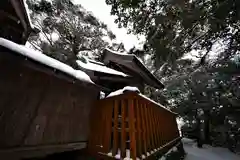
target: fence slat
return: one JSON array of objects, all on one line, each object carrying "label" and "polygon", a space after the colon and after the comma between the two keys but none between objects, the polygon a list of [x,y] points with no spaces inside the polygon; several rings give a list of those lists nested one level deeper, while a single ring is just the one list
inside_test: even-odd
[{"label": "fence slat", "polygon": [[151,105],[148,105],[147,107],[148,121],[149,125],[149,129],[150,143],[150,150],[151,152],[154,148],[154,143],[153,132],[152,117],[151,109]]},{"label": "fence slat", "polygon": [[141,104],[140,107],[140,112],[142,127],[143,141],[143,154],[146,154],[147,152],[147,140],[146,135],[147,137],[146,132],[146,126],[145,119],[144,108],[144,104]]},{"label": "fence slat", "polygon": [[[96,147],[95,145],[97,144],[96,139],[96,135],[94,134],[97,130],[98,132],[97,125],[94,120],[91,120],[90,123],[91,126],[90,127],[91,130],[89,138],[89,143],[88,145],[89,149],[94,150],[95,152]],[[99,118],[99,114],[96,114],[97,108],[101,106],[101,103],[99,103],[98,106],[94,106],[97,105],[96,103],[93,107],[94,112],[93,112],[89,115],[93,117]]]},{"label": "fence slat", "polygon": [[126,140],[127,142],[126,137],[126,124],[125,126],[126,122],[126,107],[124,99],[122,99],[121,102],[121,157],[122,159],[126,157]]},{"label": "fence slat", "polygon": [[143,106],[144,110],[144,119],[146,127],[146,131],[145,129],[146,133],[146,142],[147,152],[151,151],[150,150],[150,138],[149,133],[150,131],[148,118],[147,109],[147,104],[144,103],[144,108]]},{"label": "fence slat", "polygon": [[[95,141],[96,145],[95,147],[100,151],[102,151],[102,144],[103,140],[104,132],[100,132],[100,133],[96,135],[95,133],[95,139],[96,137]],[[102,126],[103,125],[104,117],[102,113],[103,112],[100,112],[99,115],[99,117],[100,125],[96,125],[96,129],[99,130],[100,130],[100,126]],[[104,109],[104,106],[102,106],[102,109]],[[98,111],[100,111],[99,108],[98,107]]]},{"label": "fence slat", "polygon": [[[118,102],[116,99],[114,102],[114,116],[113,131],[113,148],[112,153],[114,157],[117,153],[118,147]],[[102,129],[104,129],[103,127]]]},{"label": "fence slat", "polygon": [[[160,113],[159,120],[160,124],[160,128],[165,128],[164,127],[163,120],[163,115],[161,110]],[[161,131],[161,144],[164,145],[165,144],[164,131],[165,130],[161,129],[160,133]]]},{"label": "fence slat", "polygon": [[129,99],[129,107],[128,105],[129,113],[129,126],[130,130],[129,134],[130,138],[130,154],[131,158],[134,158],[132,159],[136,160],[136,140],[135,133],[136,135],[135,126],[135,122],[134,107],[134,103],[133,99]]},{"label": "fence slat", "polygon": [[161,122],[160,118],[161,114],[160,116],[160,111],[158,111],[157,122],[158,120],[158,132],[159,144],[159,148],[162,144],[162,138],[161,135],[162,137],[161,132]]},{"label": "fence slat", "polygon": [[153,128],[154,142],[154,149],[158,148],[157,147],[157,139],[156,126],[157,128],[155,118],[156,113],[154,109],[154,105],[152,108],[153,120]]},{"label": "fence slat", "polygon": [[140,108],[139,104],[140,105],[138,100],[136,100],[136,111],[137,117],[136,115],[137,130],[137,156],[140,157],[142,153],[142,131],[141,126],[142,126],[140,114]]},{"label": "fence slat", "polygon": [[110,152],[111,148],[110,147],[111,138],[112,128],[112,111],[113,107],[112,107],[111,103],[107,103],[103,113],[104,113],[105,117],[105,124],[106,126],[104,130],[105,130],[105,135],[104,135],[105,137],[103,145],[104,149],[105,154],[106,153]]},{"label": "fence slat", "polygon": [[154,145],[155,143],[154,149],[158,148],[158,143],[157,134],[157,130],[156,115],[156,111],[154,106],[152,107],[153,121],[153,125],[154,133],[153,131],[154,135]]},{"label": "fence slat", "polygon": [[157,130],[157,135],[158,149],[161,145],[161,141],[160,128],[159,116],[159,112],[160,111],[156,110],[156,116]]}]

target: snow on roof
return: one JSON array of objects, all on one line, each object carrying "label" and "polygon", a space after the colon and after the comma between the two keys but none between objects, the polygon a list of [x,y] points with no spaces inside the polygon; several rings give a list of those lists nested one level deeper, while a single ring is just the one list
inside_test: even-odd
[{"label": "snow on roof", "polygon": [[46,65],[53,68],[57,70],[59,70],[79,80],[90,83],[93,83],[88,75],[84,72],[80,70],[76,70],[69,66],[57,60],[47,56],[42,53],[38,51],[33,50],[22,45],[17,44],[11,41],[7,40],[3,38],[0,38],[0,45],[9,49],[13,51],[29,58],[36,61]]},{"label": "snow on roof", "polygon": [[104,49],[111,53],[124,56],[134,57],[138,59],[142,64],[143,62],[143,60],[134,54],[130,54],[126,52],[119,52],[112,50],[108,48],[106,48]]},{"label": "snow on roof", "polygon": [[[146,66],[144,65],[143,60],[134,54],[128,54],[125,52],[117,52],[110,49],[106,48],[107,51],[114,54],[125,56],[132,57],[132,59],[136,58],[142,65],[144,67],[148,70]],[[149,72],[151,73],[150,70]]]},{"label": "snow on roof", "polygon": [[111,53],[119,55],[126,56],[138,59],[138,61],[139,61],[145,66],[143,63],[142,59],[137,56],[134,54],[129,54],[126,52],[120,52],[114,51],[108,48],[106,48],[104,49]]},{"label": "snow on roof", "polygon": [[105,63],[110,63],[108,62],[112,61],[115,63],[123,65],[128,68],[133,70],[139,74],[145,81],[148,84],[155,87],[156,88],[164,88],[164,85],[160,82],[156,76],[149,71],[147,67],[143,64],[142,60],[135,55],[134,54],[130,54],[120,53],[107,48],[104,51],[105,55],[104,60]]},{"label": "snow on roof", "polygon": [[127,74],[123,73],[107,67],[106,66],[101,64],[102,63],[95,63],[92,61],[90,61],[86,59],[86,63],[85,63],[80,60],[78,60],[76,61],[79,66],[84,69],[95,71],[101,72],[104,73],[112,74],[121,76],[125,77],[129,76]]},{"label": "snow on roof", "polygon": [[106,97],[111,97],[115,96],[120,95],[127,91],[131,91],[135,92],[140,93],[139,89],[137,87],[127,86],[122,89],[118,90],[117,90],[113,92],[112,92]]}]

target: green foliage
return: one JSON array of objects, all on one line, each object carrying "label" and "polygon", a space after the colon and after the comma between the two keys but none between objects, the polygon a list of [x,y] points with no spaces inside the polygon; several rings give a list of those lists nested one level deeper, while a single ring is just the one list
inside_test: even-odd
[{"label": "green foliage", "polygon": [[110,45],[108,42],[103,39],[103,37],[109,37],[109,39],[115,39],[116,36],[109,30],[105,24],[101,22],[95,17],[90,13],[85,10],[81,5],[76,5],[71,2],[71,0],[54,0],[50,2],[45,0],[36,1],[32,0],[28,0],[28,4],[31,11],[31,16],[33,23],[42,31],[37,35],[32,35],[29,39],[29,43],[33,45],[35,49],[39,49],[44,53],[48,55],[72,66],[77,67],[75,61],[77,58],[77,54],[83,51],[91,51],[91,54],[86,56],[91,56],[91,58],[97,58],[102,50],[106,47]]},{"label": "green foliage", "polygon": [[[106,0],[106,3],[112,7],[111,14],[117,16],[115,22],[121,27],[127,27],[129,31],[135,34],[141,34],[145,35],[147,40],[145,46],[145,51],[151,55],[152,53],[156,68],[159,68],[164,62],[174,62],[184,54],[193,49],[203,49],[209,51],[214,43],[215,42],[221,39],[226,43],[226,56],[230,56],[239,50],[239,28],[240,6],[240,1],[234,0],[211,0],[207,1],[201,0],[150,0],[146,1],[140,0]],[[206,60],[204,56],[202,60]]]},{"label": "green foliage", "polygon": [[[139,35],[144,35],[146,39],[143,51],[131,51],[142,58],[146,53],[150,54],[151,60],[154,61],[155,74],[164,82],[166,88],[160,91],[147,87],[146,92],[148,96],[157,101],[163,103],[156,95],[160,95],[167,101],[166,106],[171,108],[187,121],[192,123],[196,118],[196,111],[198,108],[203,109],[206,113],[213,129],[223,126],[227,126],[240,128],[240,120],[239,116],[240,110],[239,106],[240,102],[239,56],[240,44],[240,1],[236,0],[149,0],[145,1],[141,0],[106,0],[106,3],[111,6],[111,14],[117,17],[115,21],[120,27],[125,27],[134,34]],[[199,50],[205,53],[198,56],[199,60],[197,63],[187,60],[181,58],[192,50]],[[222,50],[218,52],[214,60],[208,59],[208,55],[214,48],[215,42],[221,42]]]},{"label": "green foliage", "polygon": [[[170,68],[170,75],[164,77],[166,89],[159,93],[166,97],[172,109],[176,112],[187,122],[194,128],[192,121],[196,121],[196,110],[199,108],[204,110],[207,115],[205,115],[209,122],[211,135],[213,131],[214,131],[221,127],[225,128],[225,130],[229,130],[231,128],[240,128],[239,108],[240,98],[239,67],[233,60],[227,59],[217,59],[217,60],[204,66],[198,67],[194,70],[192,69],[196,67],[194,64],[190,64],[184,65],[178,61],[179,63],[176,64],[177,68]],[[179,67],[183,69],[182,71],[178,70]]]}]

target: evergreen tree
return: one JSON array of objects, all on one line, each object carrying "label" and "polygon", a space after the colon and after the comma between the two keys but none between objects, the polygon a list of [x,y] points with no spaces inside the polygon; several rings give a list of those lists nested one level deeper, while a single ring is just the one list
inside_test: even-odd
[{"label": "evergreen tree", "polygon": [[105,24],[101,22],[89,12],[88,12],[80,5],[73,4],[70,0],[56,0],[50,1],[44,0],[36,1],[32,0],[28,0],[28,5],[31,11],[31,16],[33,23],[42,31],[37,35],[33,35],[29,38],[29,42],[34,48],[42,51],[46,54],[57,59],[74,67],[77,67],[75,62],[79,53],[85,53],[86,56],[93,58],[97,58],[101,52],[105,47],[109,46],[109,43],[104,40],[104,37],[108,37],[110,40],[115,39],[116,36],[109,30]]},{"label": "evergreen tree", "polygon": [[226,47],[223,53],[225,57],[230,57],[239,50],[239,33],[240,1],[236,0],[159,0],[150,0],[146,1],[142,0],[106,0],[106,3],[112,7],[111,14],[117,17],[115,21],[120,27],[126,27],[131,33],[145,35],[147,40],[144,47],[145,53],[152,54],[155,61],[156,70],[165,63],[170,63],[176,60],[193,49],[205,50],[205,54],[201,55],[201,64],[203,64],[209,52],[212,48],[213,44],[218,41],[223,41]]}]

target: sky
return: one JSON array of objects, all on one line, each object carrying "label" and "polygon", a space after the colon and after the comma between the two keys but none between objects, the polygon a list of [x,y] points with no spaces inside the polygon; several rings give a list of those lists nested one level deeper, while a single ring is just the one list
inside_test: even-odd
[{"label": "sky", "polygon": [[108,25],[109,29],[116,35],[116,39],[118,43],[121,43],[121,41],[124,45],[126,50],[128,50],[132,48],[134,46],[138,47],[137,48],[141,46],[141,44],[140,44],[144,39],[142,36],[140,40],[138,40],[137,36],[129,34],[127,34],[127,29],[123,28],[121,28],[121,29],[116,26],[118,25],[114,23],[114,16],[110,16],[111,6],[106,5],[105,0],[73,0],[73,2],[77,4],[81,4],[86,10],[92,12],[94,16],[98,18],[101,21]]},{"label": "sky", "polygon": [[[110,15],[111,7],[112,6],[108,6],[105,2],[105,0],[73,0],[73,2],[77,4],[81,4],[86,10],[92,12],[94,16],[98,18],[101,21],[108,25],[109,29],[116,35],[117,42],[120,43],[122,42],[124,45],[126,50],[128,51],[134,46],[137,48],[142,48],[142,42],[145,40],[143,36],[138,39],[137,36],[131,34],[127,34],[127,29],[123,28],[118,28],[116,23],[115,25],[114,21],[115,17]],[[190,53],[192,54],[186,54],[183,58],[191,59],[195,60],[199,60],[199,58],[197,58],[193,55],[199,55],[199,51],[194,50]],[[216,55],[216,53],[211,51],[211,57],[215,57]],[[215,49],[212,50],[215,51]]]}]

